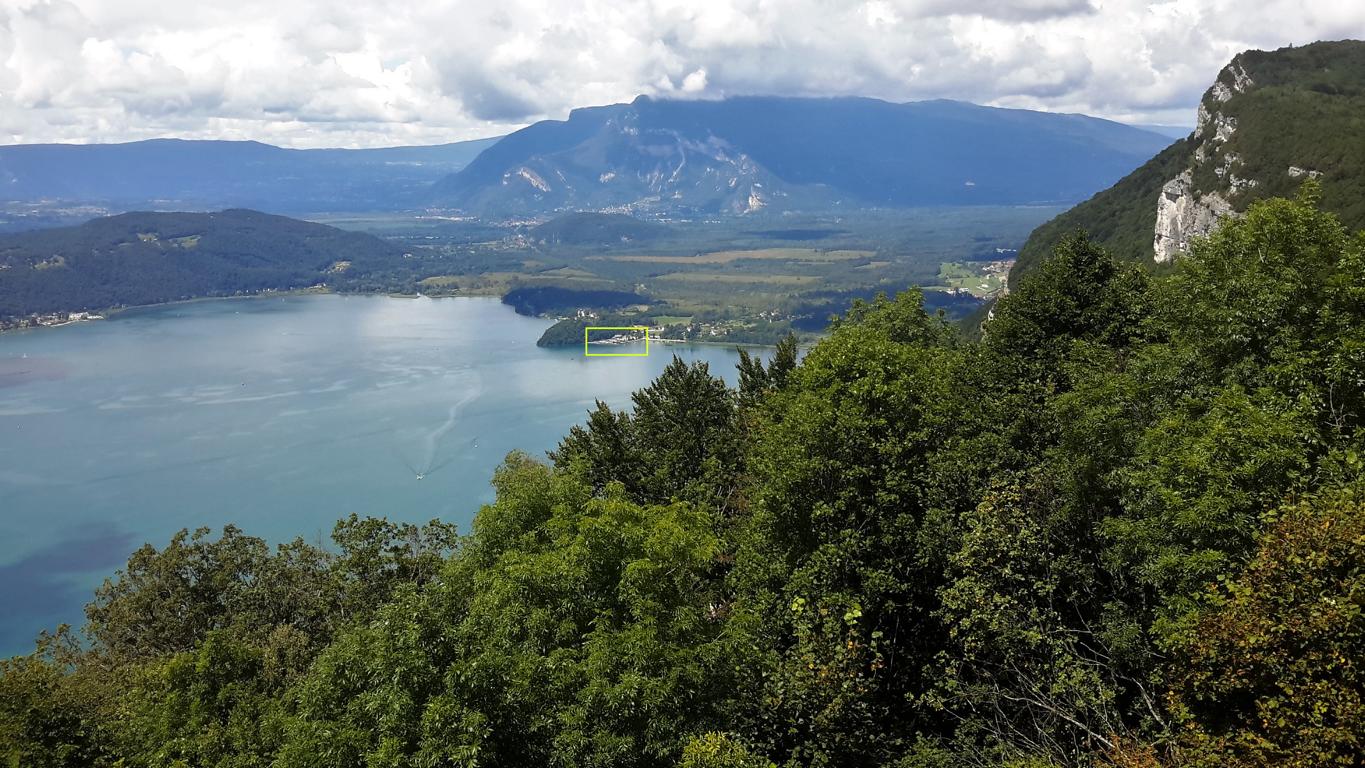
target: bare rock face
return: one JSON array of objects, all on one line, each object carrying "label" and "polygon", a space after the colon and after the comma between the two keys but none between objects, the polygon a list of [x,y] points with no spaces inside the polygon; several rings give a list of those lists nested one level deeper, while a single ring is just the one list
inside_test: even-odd
[{"label": "bare rock face", "polygon": [[[1224,148],[1237,132],[1237,119],[1220,112],[1220,106],[1254,86],[1244,67],[1234,60],[1219,76],[1199,104],[1195,137],[1196,143],[1191,166],[1164,184],[1159,198],[1154,235],[1154,258],[1157,263],[1169,263],[1179,254],[1188,250],[1193,239],[1209,235],[1222,217],[1236,214],[1228,198],[1233,193],[1256,185],[1255,180],[1239,178],[1235,172],[1240,163],[1239,155]],[[1194,189],[1194,170],[1210,162],[1218,162],[1213,174],[1226,187],[1218,190],[1198,192]]]},{"label": "bare rock face", "polygon": [[1221,218],[1233,212],[1231,204],[1219,194],[1211,193],[1196,196],[1192,189],[1192,172],[1188,169],[1164,185],[1159,199],[1153,249],[1155,260],[1159,263],[1167,263],[1173,260],[1177,254],[1188,251],[1193,238],[1206,236],[1211,232]]}]

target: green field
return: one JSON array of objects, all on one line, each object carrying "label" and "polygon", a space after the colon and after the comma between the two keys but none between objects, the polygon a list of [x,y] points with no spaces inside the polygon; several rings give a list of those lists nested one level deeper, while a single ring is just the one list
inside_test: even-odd
[{"label": "green field", "polygon": [[977,297],[984,298],[996,295],[1005,288],[1008,277],[1008,269],[993,268],[1006,262],[980,263],[945,262],[940,267],[938,285],[947,289],[964,290]]},{"label": "green field", "polygon": [[807,285],[820,281],[819,276],[779,274],[737,274],[706,272],[679,272],[661,275],[658,280],[667,280],[702,283],[718,283],[752,285]]},{"label": "green field", "polygon": [[1003,288],[1005,272],[990,268],[1022,243],[1032,229],[1058,212],[1058,208],[981,206],[758,217],[730,217],[705,221],[663,221],[673,233],[655,241],[585,245],[545,244],[525,235],[535,223],[499,224],[437,217],[363,216],[329,220],[330,224],[365,230],[411,246],[411,257],[397,272],[372,278],[383,289],[442,295],[502,295],[514,288],[540,286],[634,292],[651,297],[650,316],[665,318],[659,324],[724,324],[801,322],[803,328],[820,328],[829,314],[843,311],[854,298],[898,292],[914,286],[941,289],[927,300],[960,317]]},{"label": "green field", "polygon": [[604,260],[629,262],[679,264],[684,265],[728,263],[743,260],[815,262],[863,259],[873,256],[875,252],[863,250],[826,250],[807,248],[768,248],[764,249],[718,251],[698,254],[694,256],[626,255],[588,257],[588,260]]}]

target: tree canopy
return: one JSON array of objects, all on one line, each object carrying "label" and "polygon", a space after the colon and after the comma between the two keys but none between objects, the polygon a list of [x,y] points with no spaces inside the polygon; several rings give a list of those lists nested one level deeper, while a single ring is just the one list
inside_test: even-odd
[{"label": "tree canopy", "polygon": [[621,412],[599,403],[544,461],[513,453],[493,477],[497,495],[462,536],[438,520],[424,526],[353,517],[339,522],[331,545],[269,544],[237,530],[181,532],[163,548],[144,547],[94,595],[83,634],[64,628],[42,638],[33,654],[0,662],[0,764],[16,766],[682,766],[689,768],[1036,766],[1357,766],[1365,756],[1363,476],[1365,449],[1365,238],[1321,210],[1311,185],[1298,199],[1259,201],[1198,245],[1164,278],[1143,274],[1080,234],[1065,240],[1000,303],[975,342],[926,311],[917,291],[855,303],[803,357],[789,339],[769,358],[743,353],[735,390],[702,365],[675,360]]}]

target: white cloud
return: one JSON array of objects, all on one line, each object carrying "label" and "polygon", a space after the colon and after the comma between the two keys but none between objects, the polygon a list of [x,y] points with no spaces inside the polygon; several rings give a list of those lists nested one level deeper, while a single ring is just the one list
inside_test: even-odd
[{"label": "white cloud", "polygon": [[999,105],[1082,112],[1133,121],[1191,123],[1196,101],[1221,66],[1237,51],[1365,35],[1365,4],[1332,0],[1108,0],[434,0],[404,4],[373,0],[235,0],[0,0],[0,142],[113,141],[162,136],[249,138],[292,146],[365,146],[452,141],[504,132],[536,119],[563,117],[572,107],[628,100],[641,93],[686,98],[765,93],[801,95],[865,95],[896,100],[948,97]]},{"label": "white cloud", "polygon": [[705,68],[699,68],[686,76],[683,80],[681,88],[684,93],[701,93],[705,91],[707,84],[707,74]]}]

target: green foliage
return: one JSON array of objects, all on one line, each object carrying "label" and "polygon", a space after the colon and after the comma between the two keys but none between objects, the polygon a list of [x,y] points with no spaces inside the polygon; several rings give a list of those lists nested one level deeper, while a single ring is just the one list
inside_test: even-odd
[{"label": "green foliage", "polygon": [[[1239,177],[1258,180],[1258,185],[1233,196],[1239,210],[1255,200],[1294,195],[1302,180],[1286,173],[1291,165],[1320,172],[1323,186],[1323,206],[1354,228],[1365,227],[1365,154],[1357,138],[1365,122],[1365,45],[1355,39],[1320,43],[1271,51],[1248,51],[1235,57],[1229,67],[1241,67],[1256,86],[1218,106],[1220,113],[1235,120],[1238,127],[1229,140],[1218,147],[1213,161],[1203,165],[1205,176],[1196,178],[1196,189],[1207,190],[1218,182],[1212,168],[1230,154],[1236,158],[1235,172]],[[1225,69],[1219,78],[1230,84],[1233,76]]]},{"label": "green foliage", "polygon": [[479,511],[472,539],[449,564],[441,582],[423,591],[406,590],[375,621],[347,632],[321,656],[299,691],[300,713],[280,765],[537,764],[654,765],[677,757],[690,734],[703,724],[718,724],[715,708],[726,692],[725,646],[720,637],[720,597],[712,574],[719,551],[710,515],[684,503],[647,507],[628,501],[617,485],[596,499],[576,479],[514,455],[496,476],[498,503]]},{"label": "green foliage", "polygon": [[1358,499],[1365,462],[1365,235],[1350,236],[1309,187],[1301,199],[1256,202],[1158,279],[1122,263],[1085,236],[1070,237],[998,303],[979,343],[963,340],[913,292],[856,303],[800,361],[792,338],[766,363],[742,354],[736,392],[701,365],[676,360],[621,413],[600,403],[543,464],[514,453],[495,474],[496,502],[480,510],[467,537],[437,521],[421,526],[352,517],[337,524],[331,550],[295,542],[273,548],[228,526],[219,537],[182,531],[163,549],[143,548],[95,595],[84,649],[66,632],[45,640],[37,653],[0,664],[0,756],[11,765],[213,766],[298,768],[498,765],[964,768],[968,766],[1355,765],[1362,761],[1362,572],[1365,517]]},{"label": "green foliage", "polygon": [[331,538],[339,551],[330,564],[329,571],[339,598],[341,619],[364,618],[389,599],[401,585],[425,585],[438,577],[446,559],[458,547],[459,539],[454,525],[436,519],[420,526],[409,523],[394,523],[382,518],[361,518],[353,514],[335,525]]},{"label": "green foliage", "polygon": [[1014,749],[1013,758],[1047,757],[1061,764],[1083,764],[1098,748],[1112,748],[1128,727],[1116,699],[1125,681],[1117,680],[1121,672],[1099,648],[1099,639],[1069,613],[1073,595],[1092,573],[1075,559],[1077,552],[1049,531],[1053,494],[1035,482],[990,493],[978,508],[964,516],[960,547],[950,558],[948,584],[941,590],[939,615],[947,625],[948,639],[938,656],[940,674],[925,702],[949,710],[975,712],[981,728]]},{"label": "green foliage", "polygon": [[775,764],[756,754],[741,741],[731,735],[717,732],[712,732],[693,738],[686,746],[679,764],[680,768],[775,768]]},{"label": "green foliage", "polygon": [[778,343],[771,361],[765,366],[761,360],[742,348],[738,348],[739,360],[737,366],[739,379],[738,396],[741,405],[748,408],[755,408],[771,393],[785,388],[798,361],[798,349],[796,337],[792,334],[788,334]]},{"label": "green foliage", "polygon": [[538,347],[581,347],[585,342],[585,332],[588,327],[630,327],[648,325],[633,315],[613,314],[605,314],[599,317],[573,317],[560,320],[545,330],[537,342]]},{"label": "green foliage", "polygon": [[87,608],[88,632],[97,650],[114,657],[140,660],[193,651],[214,630],[232,629],[258,638],[277,625],[290,625],[315,638],[326,639],[336,606],[327,600],[328,582],[327,554],[298,540],[272,553],[264,540],[244,535],[235,526],[227,526],[216,540],[207,528],[177,533],[162,551],[146,545],[133,554],[124,570],[104,582]]},{"label": "green foliage", "polygon": [[263,768],[270,765],[283,735],[281,692],[300,673],[298,647],[307,640],[282,627],[273,634],[266,648],[255,647],[222,630],[212,631],[194,651],[181,653],[137,667],[119,696],[115,718],[119,751],[127,764],[138,766],[218,766],[222,768]]},{"label": "green foliage", "polygon": [[763,695],[772,705],[755,714],[762,736],[780,755],[815,764],[874,759],[895,750],[901,734],[891,724],[909,714],[902,691],[916,685],[933,635],[920,626],[924,594],[934,586],[932,538],[925,530],[926,507],[922,490],[929,473],[926,455],[946,437],[949,426],[943,410],[947,382],[941,373],[954,363],[950,335],[941,322],[923,312],[916,293],[854,306],[832,336],[810,351],[784,390],[774,397],[771,421],[762,427],[752,460],[757,504],[747,534],[751,549],[740,558],[739,589],[751,596],[741,607],[774,644]]},{"label": "green foliage", "polygon": [[1144,339],[1149,332],[1146,321],[1151,312],[1149,280],[1140,269],[1119,262],[1082,232],[1064,238],[1037,270],[1021,280],[1013,295],[998,303],[984,339],[986,348],[999,356],[1039,368],[1043,374],[1055,374],[1076,340],[1121,349]]},{"label": "green foliage", "polygon": [[0,661],[0,764],[8,768],[79,768],[108,764],[108,734],[97,711],[97,688],[92,686],[89,674],[71,672],[70,660],[79,653],[76,641],[65,626],[56,633],[42,636],[33,654]]},{"label": "green foliage", "polygon": [[295,540],[271,551],[266,542],[228,525],[216,540],[207,528],[178,532],[162,551],[147,544],[132,555],[127,566],[97,590],[95,600],[87,608],[87,631],[97,652],[119,659],[142,660],[192,651],[214,631],[224,630],[255,643],[264,642],[274,628],[287,627],[314,643],[323,644],[342,624],[366,616],[384,603],[399,584],[423,584],[433,579],[456,544],[455,526],[437,521],[421,526],[353,515],[337,524],[333,536],[336,553]]},{"label": "green foliage", "polygon": [[516,287],[502,297],[502,303],[509,305],[519,314],[533,316],[588,307],[616,309],[633,304],[650,303],[650,298],[632,292],[605,290],[572,289],[554,286]]},{"label": "green foliage", "polygon": [[1320,191],[1315,183],[1304,185],[1299,201],[1275,200],[1253,205],[1244,217],[1226,224],[1207,240],[1199,243],[1169,284],[1166,321],[1179,345],[1212,376],[1250,388],[1270,387],[1282,392],[1302,391],[1307,405],[1338,433],[1359,427],[1361,385],[1357,375],[1365,358],[1365,333],[1358,322],[1365,293],[1365,245],[1360,236],[1352,238],[1337,218],[1318,209]]},{"label": "green foliage", "polygon": [[1365,309],[1357,294],[1362,276],[1360,239],[1348,238],[1335,217],[1315,209],[1311,196],[1298,202],[1282,201],[1254,204],[1243,218],[1230,222],[1179,264],[1176,274],[1162,286],[1157,323],[1168,342],[1145,345],[1131,361],[1110,361],[1109,373],[1090,375],[1078,393],[1059,398],[1059,405],[1080,431],[1064,439],[1067,453],[1096,459],[1090,412],[1107,414],[1125,453],[1099,472],[1109,473],[1091,491],[1112,496],[1123,512],[1111,514],[1100,528],[1112,543],[1108,556],[1124,561],[1127,576],[1161,591],[1165,606],[1178,612],[1189,608],[1183,596],[1251,552],[1258,516],[1291,491],[1303,488],[1336,470],[1326,463],[1335,446],[1353,445],[1362,413],[1362,384],[1357,374]]},{"label": "green foliage", "polygon": [[641,494],[644,499],[664,501],[674,498],[696,498],[711,496],[721,503],[729,493],[727,479],[734,476],[739,457],[738,435],[734,397],[721,379],[711,375],[705,363],[686,364],[676,356],[653,383],[632,395],[634,406],[633,424],[638,444],[637,452],[644,474]]},{"label": "green foliage", "polygon": [[[574,427],[550,457],[558,467],[576,472],[598,492],[612,482],[619,482],[633,500],[664,503],[675,498],[707,499],[723,507],[740,472],[741,460],[736,398],[720,378],[712,376],[706,363],[686,363],[676,356],[653,383],[633,394],[633,414],[615,413],[599,401],[584,427]],[[791,343],[783,359],[790,359],[795,353]],[[786,363],[777,363],[780,372]]]},{"label": "green foliage", "polygon": [[633,494],[641,494],[644,474],[636,447],[636,435],[631,415],[624,412],[616,412],[603,402],[597,401],[595,409],[590,411],[585,426],[573,426],[550,457],[560,469],[575,469],[586,483],[596,492],[602,493],[610,483],[617,482]]},{"label": "green foliage", "polygon": [[561,215],[531,229],[531,235],[548,245],[592,245],[611,246],[651,240],[669,235],[672,229],[665,225],[647,221],[625,214],[601,213],[584,211]]},{"label": "green foliage", "polygon": [[1181,738],[1188,764],[1202,766],[1359,766],[1365,729],[1365,611],[1365,507],[1354,494],[1338,492],[1282,509],[1271,515],[1252,561],[1233,577],[1222,579],[1201,596],[1209,606],[1199,619],[1170,640],[1176,674],[1171,706],[1182,722]]}]

